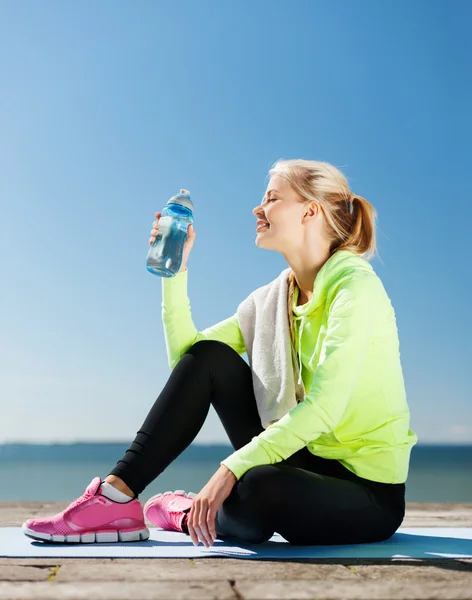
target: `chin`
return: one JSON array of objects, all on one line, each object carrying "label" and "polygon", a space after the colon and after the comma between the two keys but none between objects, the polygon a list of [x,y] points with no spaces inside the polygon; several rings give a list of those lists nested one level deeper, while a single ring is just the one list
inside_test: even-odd
[{"label": "chin", "polygon": [[269,241],[264,239],[264,235],[256,235],[255,244],[256,246],[267,249],[273,249],[271,246]]}]

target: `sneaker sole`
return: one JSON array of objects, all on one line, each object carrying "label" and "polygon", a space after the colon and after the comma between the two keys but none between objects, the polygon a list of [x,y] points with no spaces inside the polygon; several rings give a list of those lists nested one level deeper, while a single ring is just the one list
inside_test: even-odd
[{"label": "sneaker sole", "polygon": [[23,525],[22,528],[23,532],[26,536],[39,541],[55,543],[102,543],[125,542],[137,542],[149,539],[150,533],[148,528],[132,531],[118,531],[120,530],[97,532],[91,532],[79,534],[63,535],[46,534],[36,532]]}]

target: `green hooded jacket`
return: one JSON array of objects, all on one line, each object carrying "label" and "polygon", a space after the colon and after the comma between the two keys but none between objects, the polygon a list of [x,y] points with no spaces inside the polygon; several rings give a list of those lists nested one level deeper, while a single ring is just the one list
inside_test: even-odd
[{"label": "green hooded jacket", "polygon": [[[337,460],[358,476],[375,481],[387,483],[404,483],[407,478],[411,449],[418,437],[409,427],[410,419],[400,357],[398,331],[393,307],[381,281],[367,260],[347,250],[341,250],[334,253],[324,264],[315,278],[312,298],[305,304],[297,306],[299,290],[295,287],[293,306],[296,350],[299,360],[301,378],[307,392],[304,399],[279,420],[221,462],[234,473],[238,481],[251,467],[280,462],[304,447],[317,456]],[[200,332],[193,323],[187,291],[188,269],[173,277],[162,279],[162,315],[169,365],[172,370],[183,354],[199,340],[216,340],[226,343],[240,354],[245,354],[246,350],[236,314]]]}]

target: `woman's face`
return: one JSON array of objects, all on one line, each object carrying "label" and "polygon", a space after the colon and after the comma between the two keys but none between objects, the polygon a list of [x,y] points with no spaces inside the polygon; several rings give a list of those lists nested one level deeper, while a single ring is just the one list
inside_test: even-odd
[{"label": "woman's face", "polygon": [[[265,193],[263,202],[252,210],[257,219],[256,245],[269,249],[280,251],[293,247],[302,241],[301,237],[302,219],[307,209],[307,203],[301,201],[299,196],[283,178],[274,175],[270,180]],[[262,221],[268,225],[263,225]]]}]

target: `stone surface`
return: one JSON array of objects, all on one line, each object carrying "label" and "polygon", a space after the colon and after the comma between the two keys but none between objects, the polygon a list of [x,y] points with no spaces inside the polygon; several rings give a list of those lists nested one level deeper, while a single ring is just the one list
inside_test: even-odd
[{"label": "stone surface", "polygon": [[243,578],[272,581],[274,577],[274,568],[276,564],[276,578],[282,580],[286,579],[309,580],[351,580],[354,576],[345,566],[337,564],[327,564],[299,563],[291,561],[272,561],[210,558],[208,559],[197,559],[191,562],[187,559],[143,560],[138,562],[127,561],[120,564],[102,565],[103,564],[86,565],[79,563],[63,565],[56,577],[57,582],[74,581],[122,580],[137,581],[179,580],[183,578],[191,578],[195,581],[237,580]]},{"label": "stone surface", "polygon": [[386,564],[385,561],[366,564],[366,561],[350,561],[350,570],[360,577],[365,579],[387,581],[387,580],[406,581],[453,581],[468,582],[472,590],[472,565],[466,565],[453,559],[444,560],[438,559],[433,560],[413,559],[393,559]]},{"label": "stone surface", "polygon": [[471,600],[470,587],[457,582],[409,582],[395,581],[377,582],[373,581],[337,582],[329,581],[325,582],[313,581],[287,581],[262,582],[248,581],[237,582],[234,589],[239,598],[246,600],[304,600],[318,599],[329,600],[365,600],[369,599],[382,600],[392,599],[399,600]]},{"label": "stone surface", "polygon": [[[170,599],[221,599],[242,600],[322,598],[326,600],[387,599],[450,599],[459,600],[472,598],[472,559],[384,559],[294,559],[287,561],[253,560],[230,558],[175,559],[86,559],[82,558],[0,559],[0,600],[46,599],[76,600],[98,598],[105,600],[161,598]],[[472,527],[472,504],[428,504],[408,503],[403,527]],[[68,503],[9,503],[0,503],[0,526],[19,526],[29,517],[52,515],[63,509]]]},{"label": "stone surface", "polygon": [[4,564],[0,566],[0,581],[46,581],[52,572],[52,567],[42,566],[20,566],[12,564]]},{"label": "stone surface", "polygon": [[182,581],[180,582],[141,582],[138,587],[135,582],[96,582],[58,583],[54,582],[20,583],[10,583],[0,582],[0,600],[90,600],[94,599],[107,600],[155,600],[159,599],[168,600],[239,600],[228,582],[204,582]]},{"label": "stone surface", "polygon": [[472,503],[461,504],[445,503],[407,503],[407,508],[404,520],[402,524],[403,527],[472,527]]}]

